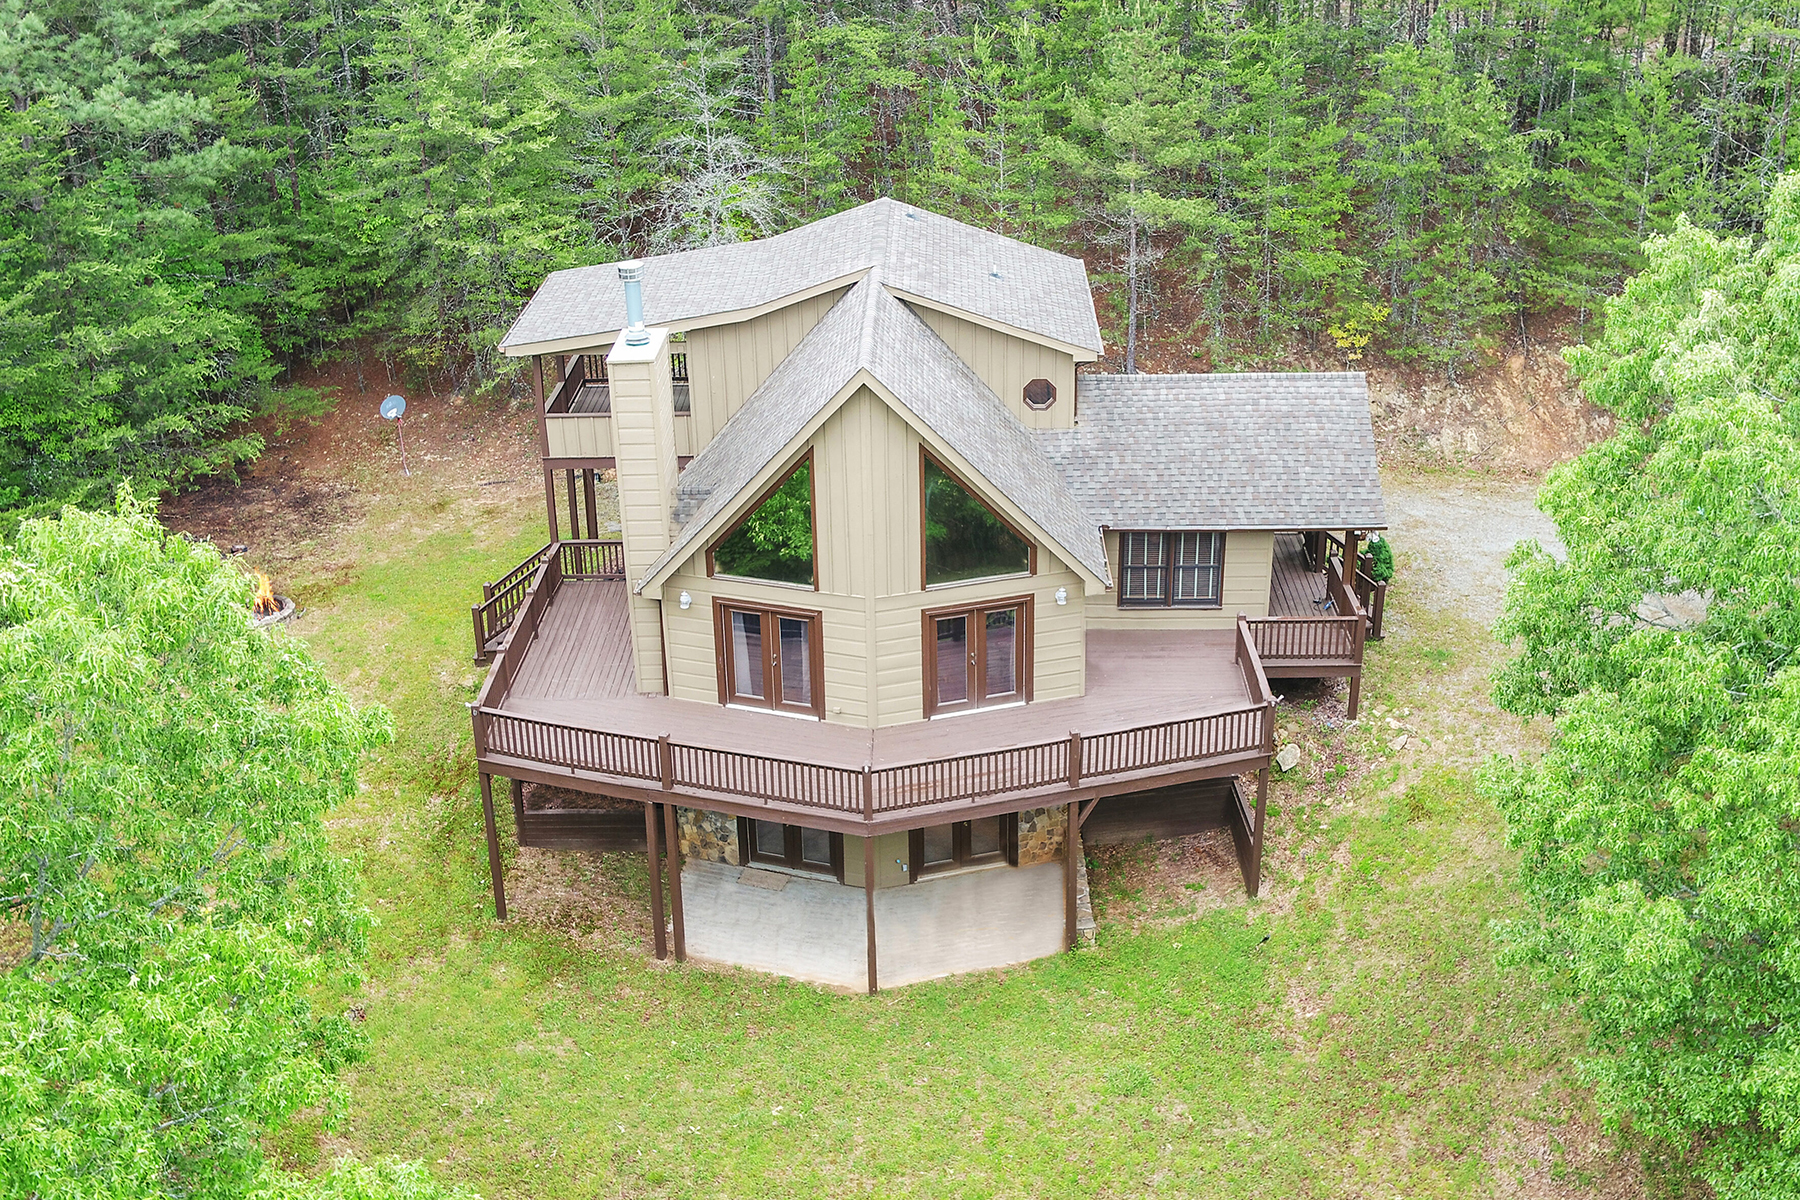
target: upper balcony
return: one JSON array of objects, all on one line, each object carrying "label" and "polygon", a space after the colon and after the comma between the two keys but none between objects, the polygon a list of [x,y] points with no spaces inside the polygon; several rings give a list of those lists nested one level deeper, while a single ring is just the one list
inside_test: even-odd
[{"label": "upper balcony", "polygon": [[793,718],[636,692],[621,555],[616,542],[559,542],[519,567],[475,609],[476,639],[498,658],[472,710],[478,763],[485,772],[644,800],[670,800],[732,813],[864,835],[1255,770],[1273,754],[1273,701],[1247,621],[1227,630],[1089,631],[1085,695],[874,729]]},{"label": "upper balcony", "polygon": [[[569,355],[566,373],[545,398],[546,458],[565,460],[594,460],[614,457],[610,387],[606,375],[605,356],[598,354]],[[676,352],[669,355],[675,416],[684,418],[691,410],[691,395],[686,352]],[[692,455],[691,432],[678,420],[678,454]]]}]

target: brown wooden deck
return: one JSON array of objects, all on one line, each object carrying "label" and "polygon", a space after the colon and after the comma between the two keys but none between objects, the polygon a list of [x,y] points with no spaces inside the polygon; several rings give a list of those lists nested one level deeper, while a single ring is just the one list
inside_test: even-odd
[{"label": "brown wooden deck", "polygon": [[782,754],[854,769],[1031,744],[1070,730],[1130,726],[1245,707],[1251,698],[1242,673],[1233,659],[1235,635],[1230,631],[1094,631],[1088,634],[1088,692],[1083,697],[980,711],[877,729],[807,720],[635,692],[626,615],[624,581],[565,582],[544,618],[501,710],[569,725],[651,737],[670,732],[682,740],[761,753],[778,746]]},{"label": "brown wooden deck", "polygon": [[1295,532],[1275,535],[1269,607],[1269,615],[1280,617],[1311,617],[1331,614],[1330,601],[1323,573],[1310,567],[1304,547],[1303,535]]},{"label": "brown wooden deck", "polygon": [[1261,767],[1272,750],[1272,703],[1246,626],[1222,631],[1093,631],[1088,637],[1086,695],[876,729],[803,720],[635,692],[623,580],[583,574],[611,564],[588,551],[578,560],[566,546],[542,560],[474,713],[478,758],[483,772],[649,800],[671,799],[723,811],[756,814],[864,834],[1207,777],[1224,777]]},{"label": "brown wooden deck", "polygon": [[[1303,534],[1285,533],[1275,536],[1268,617],[1246,622],[1266,675],[1271,678],[1343,677],[1349,680],[1348,714],[1353,720],[1358,714],[1361,676],[1366,639],[1371,635],[1369,615],[1358,591],[1345,584],[1343,558],[1327,556],[1323,570],[1313,570]],[[1318,535],[1327,549],[1335,541],[1327,535]],[[1355,573],[1358,589],[1364,576]]]}]

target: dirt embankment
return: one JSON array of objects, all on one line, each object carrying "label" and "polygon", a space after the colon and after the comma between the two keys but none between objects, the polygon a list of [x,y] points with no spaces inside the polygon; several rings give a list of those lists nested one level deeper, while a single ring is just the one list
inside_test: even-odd
[{"label": "dirt embankment", "polygon": [[[1308,371],[1364,370],[1368,374],[1374,431],[1384,466],[1470,468],[1510,475],[1539,474],[1608,435],[1613,427],[1611,414],[1584,399],[1561,356],[1562,347],[1580,341],[1584,331],[1566,314],[1535,318],[1522,329],[1511,331],[1487,359],[1453,377],[1444,371],[1423,370],[1374,354],[1354,364],[1328,346],[1295,345],[1247,368],[1216,361],[1201,335],[1199,316],[1164,298],[1146,323],[1137,355],[1138,370],[1150,373],[1180,373],[1238,369]],[[1124,370],[1124,347],[1109,341],[1106,354],[1092,369],[1113,372]],[[1105,294],[1095,293],[1102,312],[1110,311]]]},{"label": "dirt embankment", "polygon": [[[523,521],[541,511],[542,484],[536,416],[530,404],[435,394],[428,388],[410,388],[388,378],[380,367],[342,362],[304,371],[296,383],[325,390],[335,401],[331,411],[316,419],[265,418],[256,424],[266,441],[264,453],[235,480],[219,478],[162,500],[160,517],[170,528],[211,541],[227,552],[243,546],[247,562],[274,576],[279,589],[286,573],[303,564],[327,575],[350,550],[342,544],[347,531],[382,525],[382,507],[397,511],[435,511],[473,489],[489,501],[516,506]],[[382,398],[391,393],[405,394],[404,468],[398,427],[378,414]]]}]

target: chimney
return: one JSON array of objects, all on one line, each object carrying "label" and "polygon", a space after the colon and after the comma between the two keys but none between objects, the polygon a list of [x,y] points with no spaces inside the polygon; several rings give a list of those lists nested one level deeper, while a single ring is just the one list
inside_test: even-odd
[{"label": "chimney", "polygon": [[626,309],[626,326],[624,340],[627,345],[642,346],[649,342],[649,334],[644,325],[642,286],[642,264],[640,260],[629,260],[618,264],[618,273],[623,284]]},{"label": "chimney", "polygon": [[[644,327],[640,263],[633,261],[618,266],[624,284],[628,324],[607,357],[622,540],[628,583],[635,585],[645,570],[670,544],[670,509],[678,473],[673,424],[673,395],[669,359],[669,330]],[[633,592],[628,595],[638,690],[647,693],[663,692],[661,603]]]}]

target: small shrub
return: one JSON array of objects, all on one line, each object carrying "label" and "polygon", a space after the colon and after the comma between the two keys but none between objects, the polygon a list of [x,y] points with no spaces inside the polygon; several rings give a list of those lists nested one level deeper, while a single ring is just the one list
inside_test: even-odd
[{"label": "small shrub", "polygon": [[1393,553],[1388,539],[1378,536],[1371,539],[1368,549],[1371,560],[1371,577],[1378,583],[1390,582],[1394,575],[1394,566]]}]

